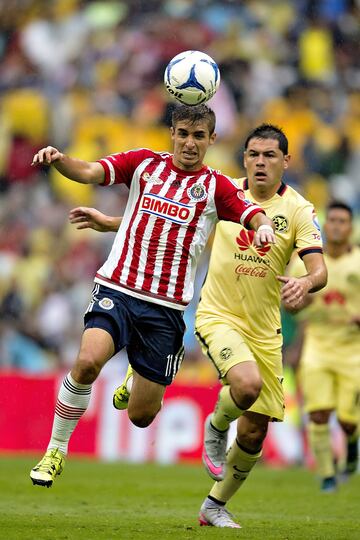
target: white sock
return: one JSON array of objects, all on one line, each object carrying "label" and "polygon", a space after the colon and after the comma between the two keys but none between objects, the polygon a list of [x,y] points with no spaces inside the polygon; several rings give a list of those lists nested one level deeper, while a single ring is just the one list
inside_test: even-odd
[{"label": "white sock", "polygon": [[65,378],[60,388],[56,405],[52,431],[51,438],[47,449],[58,448],[65,456],[67,453],[69,440],[80,418],[86,410],[90,400],[92,384],[80,384],[75,381],[69,373]]}]

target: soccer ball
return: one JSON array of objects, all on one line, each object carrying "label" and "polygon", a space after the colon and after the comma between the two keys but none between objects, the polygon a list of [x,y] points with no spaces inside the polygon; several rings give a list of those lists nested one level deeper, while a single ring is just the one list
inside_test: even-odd
[{"label": "soccer ball", "polygon": [[220,81],[220,71],[215,61],[207,54],[197,51],[186,51],[177,55],[170,61],[165,70],[164,77],[165,86],[169,94],[185,105],[197,105],[205,102],[212,98],[219,87]]}]

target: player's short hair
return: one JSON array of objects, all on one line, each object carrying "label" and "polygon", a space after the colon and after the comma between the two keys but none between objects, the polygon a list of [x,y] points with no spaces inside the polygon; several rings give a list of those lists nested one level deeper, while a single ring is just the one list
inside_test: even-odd
[{"label": "player's short hair", "polygon": [[283,130],[279,127],[269,123],[263,123],[255,128],[246,138],[244,146],[246,150],[251,139],[255,138],[264,139],[272,139],[277,140],[279,144],[279,148],[285,156],[288,154],[288,140]]},{"label": "player's short hair", "polygon": [[200,121],[206,120],[209,128],[210,135],[215,131],[216,117],[214,112],[211,108],[204,104],[192,106],[182,105],[177,105],[174,109],[172,113],[172,127],[175,129],[177,123],[184,120],[189,121],[192,125]]},{"label": "player's short hair", "polygon": [[342,201],[338,200],[332,200],[327,206],[326,211],[326,215],[328,215],[331,210],[334,209],[340,209],[344,210],[348,212],[352,221],[353,217],[353,211],[351,207],[347,204]]}]

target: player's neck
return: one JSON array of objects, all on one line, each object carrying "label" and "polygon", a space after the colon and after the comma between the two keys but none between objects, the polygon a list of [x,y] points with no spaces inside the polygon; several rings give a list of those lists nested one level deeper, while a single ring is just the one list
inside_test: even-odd
[{"label": "player's neck", "polygon": [[325,251],[330,257],[335,259],[340,257],[345,254],[351,251],[351,244],[347,243],[343,244],[336,244],[329,242],[326,245]]},{"label": "player's neck", "polygon": [[255,201],[261,202],[266,201],[270,199],[276,194],[279,189],[281,185],[281,182],[275,186],[260,186],[253,184],[249,183],[249,187],[251,195],[257,200]]}]

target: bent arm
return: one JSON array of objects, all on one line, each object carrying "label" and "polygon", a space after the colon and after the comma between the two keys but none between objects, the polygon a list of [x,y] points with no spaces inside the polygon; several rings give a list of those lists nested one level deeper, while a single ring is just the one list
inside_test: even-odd
[{"label": "bent arm", "polygon": [[118,229],[122,220],[122,217],[115,217],[106,215],[94,208],[84,207],[77,207],[69,211],[69,220],[72,224],[76,224],[76,229],[83,229],[90,228],[99,232],[117,232]]},{"label": "bent arm", "polygon": [[100,184],[104,182],[105,178],[105,173],[101,164],[97,162],[89,162],[67,156],[54,147],[49,146],[39,150],[33,157],[32,165],[44,164],[48,165],[52,165],[64,176],[79,183],[88,184]]},{"label": "bent arm", "polygon": [[309,294],[317,291],[323,288],[327,282],[327,270],[322,253],[307,253],[303,258],[307,273],[299,278],[286,276],[278,276],[278,280],[284,284],[281,291],[281,298],[285,309],[291,312],[296,312],[307,306],[311,301]]}]

